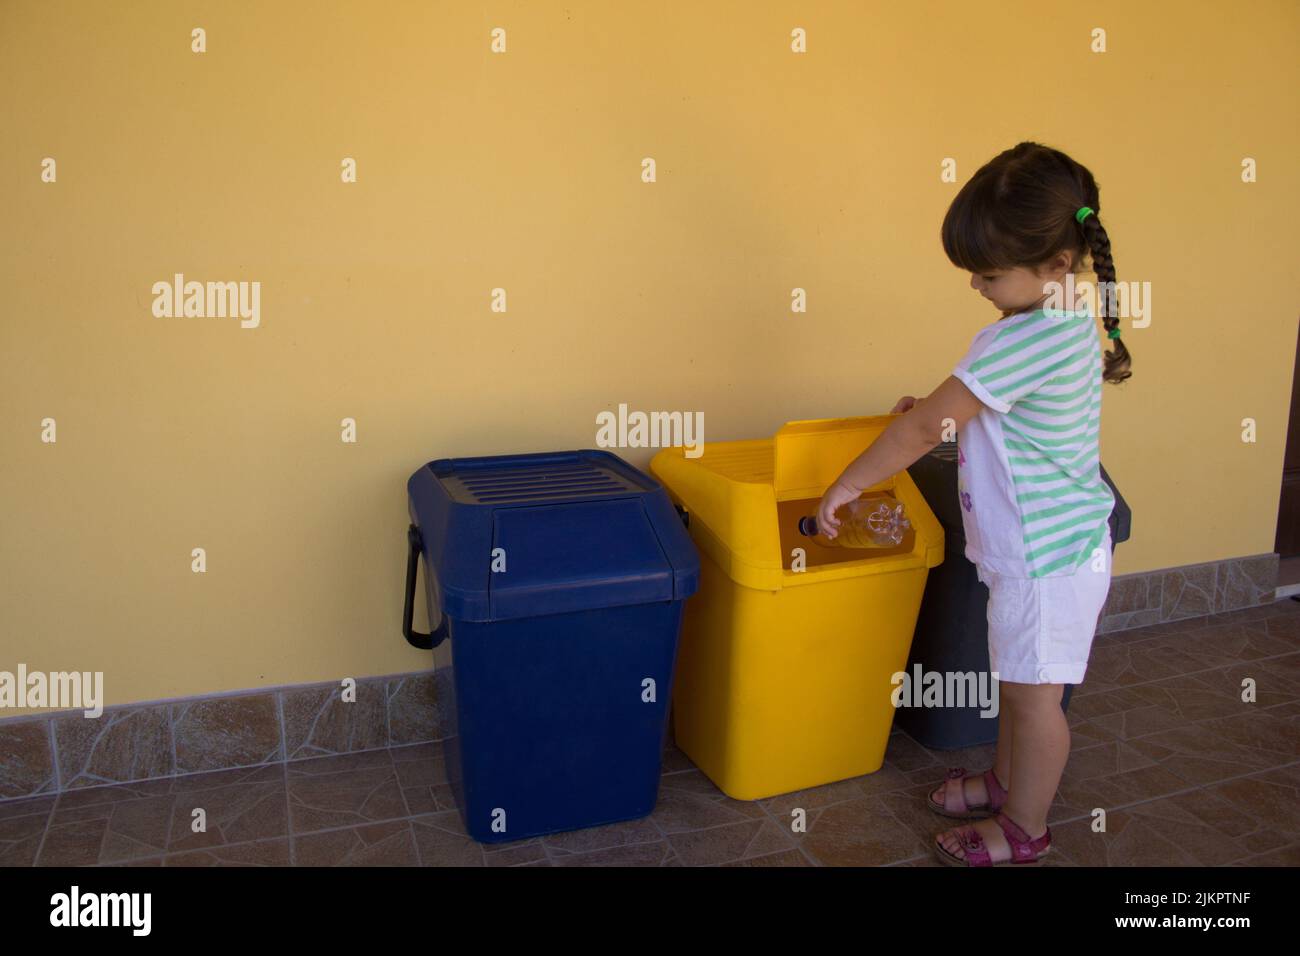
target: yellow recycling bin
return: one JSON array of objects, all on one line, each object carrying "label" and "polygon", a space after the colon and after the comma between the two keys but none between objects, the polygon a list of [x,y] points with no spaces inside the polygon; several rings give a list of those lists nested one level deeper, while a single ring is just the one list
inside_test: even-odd
[{"label": "yellow recycling bin", "polygon": [[895,548],[860,550],[821,546],[797,532],[798,518],[815,513],[820,498],[849,462],[871,444],[896,415],[789,422],[771,439],[708,443],[698,458],[687,457],[682,447],[663,449],[649,467],[687,514],[689,531],[701,555],[700,591],[685,606],[673,691],[673,727],[677,745],[723,792],[736,799],[753,800],[874,772],[881,767],[894,713],[894,675],[905,670],[928,571],[944,559],[943,529],[905,470],[867,490],[865,496],[890,494],[903,504],[912,528]]}]

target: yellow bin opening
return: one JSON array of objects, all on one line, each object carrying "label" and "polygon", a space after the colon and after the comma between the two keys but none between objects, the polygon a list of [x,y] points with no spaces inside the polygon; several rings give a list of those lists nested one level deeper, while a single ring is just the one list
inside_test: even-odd
[{"label": "yellow bin opening", "polygon": [[[943,561],[943,530],[905,470],[868,490],[867,494],[891,494],[903,504],[912,526],[901,545],[884,551],[821,547],[797,531],[798,518],[812,513],[829,486],[897,415],[787,422],[771,439],[708,443],[699,457],[690,459],[680,447],[664,449],[652,459],[650,469],[689,516],[689,531],[702,557],[699,592],[686,603],[673,690],[673,727],[677,745],[726,795],[749,801],[874,772],[881,768],[893,718],[893,675],[904,671],[929,569]],[[796,547],[805,551],[801,563],[792,558]]]}]

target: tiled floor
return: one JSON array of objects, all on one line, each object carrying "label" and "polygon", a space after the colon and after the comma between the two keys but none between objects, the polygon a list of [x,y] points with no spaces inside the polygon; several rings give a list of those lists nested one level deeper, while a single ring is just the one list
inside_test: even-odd
[{"label": "tiled floor", "polygon": [[[0,803],[0,865],[687,865],[935,865],[928,842],[944,822],[924,808],[924,796],[951,764],[983,769],[991,760],[992,747],[934,753],[895,731],[883,769],[868,776],[753,803],[729,800],[674,747],[668,750],[658,808],[642,820],[486,848],[465,836],[443,775],[439,745],[421,745],[143,783],[78,790],[58,796]],[[1284,600],[1265,607],[1097,637],[1085,684],[1075,691],[1069,710],[1073,750],[1053,811],[1053,865],[1300,865],[1300,602]],[[808,810],[808,833],[791,834],[788,823],[793,806]],[[1107,808],[1107,833],[1091,832],[1092,808]],[[1242,703],[1240,690],[1246,677],[1258,683],[1258,702]],[[192,833],[193,809],[206,811],[206,833]]]}]

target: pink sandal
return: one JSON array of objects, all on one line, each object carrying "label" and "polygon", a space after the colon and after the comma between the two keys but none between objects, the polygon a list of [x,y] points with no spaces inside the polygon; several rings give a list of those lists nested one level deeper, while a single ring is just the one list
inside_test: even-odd
[{"label": "pink sandal", "polygon": [[949,852],[937,839],[934,844],[938,855],[948,865],[980,867],[999,866],[1008,864],[1023,865],[1039,865],[1050,851],[1051,837],[1050,827],[1038,838],[1030,839],[1027,833],[1003,813],[999,812],[995,818],[1005,835],[1012,854],[1010,859],[993,863],[991,854],[981,835],[972,827],[961,828],[958,833],[965,855],[961,857]]},{"label": "pink sandal", "polygon": [[[965,768],[949,768],[946,775],[942,803],[935,801],[932,789],[927,795],[927,802],[931,810],[946,817],[958,819],[980,819],[989,817],[1000,811],[1007,797],[1007,791],[1000,785],[992,768],[982,774],[989,800],[986,803],[972,806],[966,800],[964,782],[968,775]],[[946,780],[962,778],[962,784],[955,788],[949,786]]]}]

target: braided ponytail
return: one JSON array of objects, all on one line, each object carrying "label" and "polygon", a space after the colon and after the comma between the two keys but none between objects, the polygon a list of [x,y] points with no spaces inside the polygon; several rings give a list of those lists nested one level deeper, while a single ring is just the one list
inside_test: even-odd
[{"label": "braided ponytail", "polygon": [[[1095,211],[1100,208],[1099,191],[1092,173],[1064,152],[1028,140],[1006,150],[979,169],[957,194],[946,213],[940,234],[944,249],[951,263],[973,274],[1022,267],[1035,269],[1067,250],[1075,267],[1090,257],[1098,282],[1098,305],[1107,334],[1120,329],[1116,303],[1116,274],[1109,238]],[[1103,352],[1103,381],[1119,384],[1131,376],[1131,355],[1123,340],[1113,337],[1113,349]],[[1090,210],[1080,223],[1076,217],[1085,205]]]},{"label": "braided ponytail", "polygon": [[[1109,238],[1096,213],[1085,217],[1082,222],[1085,239],[1092,258],[1092,268],[1098,280],[1098,305],[1104,328],[1108,332],[1119,327],[1119,318],[1113,314],[1116,310],[1116,275]],[[1131,356],[1122,339],[1116,336],[1113,350],[1104,353],[1103,380],[1118,384],[1131,377]]]}]

